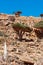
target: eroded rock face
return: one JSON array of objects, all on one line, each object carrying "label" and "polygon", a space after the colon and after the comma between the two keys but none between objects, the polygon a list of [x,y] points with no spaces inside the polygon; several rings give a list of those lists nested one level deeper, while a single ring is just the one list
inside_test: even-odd
[{"label": "eroded rock face", "polygon": [[[5,39],[3,38],[3,36],[0,36],[0,65],[7,65],[7,64],[9,65],[10,63],[11,65],[24,65],[24,62],[22,61],[24,59],[24,60],[27,59],[28,60],[28,57],[30,60],[33,60],[34,63],[38,62],[40,58],[42,58],[43,57],[43,38],[42,39],[39,39],[39,38],[38,39],[34,31],[31,32],[31,33],[28,33],[27,32],[24,34],[24,36],[23,36],[23,41],[21,42],[18,39],[15,39],[17,35],[16,35],[16,32],[13,29],[11,25],[12,21],[8,21],[8,19],[6,20],[6,17],[10,16],[10,15],[6,15],[6,17],[5,17],[5,15],[3,15],[4,16],[4,19],[0,21],[0,31],[4,32],[5,34],[7,34],[5,35]],[[14,16],[15,17],[15,20],[14,23],[19,22],[23,23],[33,28],[34,24],[42,19],[41,18],[39,18],[38,17],[36,18],[36,17],[24,17],[24,16],[17,17],[17,18]],[[5,51],[3,50],[3,46],[4,46],[4,40],[6,39],[6,42],[7,42],[7,47],[8,47],[8,61],[7,61],[7,64],[6,64],[6,62],[3,61],[2,56],[3,56],[3,51]],[[5,26],[8,22],[11,22],[8,26]],[[32,39],[33,41],[30,40]],[[0,15],[1,17],[2,15]],[[39,63],[39,65],[41,64]],[[6,36],[6,35],[8,35]],[[26,58],[24,59],[24,58]],[[2,18],[1,18],[2,19]],[[27,55],[27,56],[26,56]],[[8,64],[9,63],[9,64]]]},{"label": "eroded rock face", "polygon": [[8,19],[9,21],[13,21],[14,22],[15,21],[15,17],[13,16],[9,16]]}]

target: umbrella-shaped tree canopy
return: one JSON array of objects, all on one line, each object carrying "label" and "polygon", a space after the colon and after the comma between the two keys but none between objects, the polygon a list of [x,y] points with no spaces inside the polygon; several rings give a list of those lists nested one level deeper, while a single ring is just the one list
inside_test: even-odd
[{"label": "umbrella-shaped tree canopy", "polygon": [[43,17],[43,14],[40,14],[41,17]]},{"label": "umbrella-shaped tree canopy", "polygon": [[12,26],[13,28],[16,32],[19,37],[20,40],[22,40],[22,38],[25,32],[31,32],[33,30],[31,28],[24,24],[20,23],[16,23],[14,24],[13,22]]},{"label": "umbrella-shaped tree canopy", "polygon": [[31,32],[32,30],[33,29],[28,26],[24,24],[20,23],[14,23],[16,24],[12,24],[12,27],[16,30],[21,30],[25,32]]},{"label": "umbrella-shaped tree canopy", "polygon": [[34,25],[36,35],[40,38],[42,38],[43,36],[43,21],[41,21],[37,23]]},{"label": "umbrella-shaped tree canopy", "polygon": [[15,12],[16,17],[17,16],[21,16],[19,15],[22,14],[22,12],[20,11],[19,11]]},{"label": "umbrella-shaped tree canopy", "polygon": [[43,21],[41,21],[37,23],[34,25],[34,29],[35,28],[43,29]]},{"label": "umbrella-shaped tree canopy", "polygon": [[18,11],[14,14],[21,14],[23,12],[20,11]]}]

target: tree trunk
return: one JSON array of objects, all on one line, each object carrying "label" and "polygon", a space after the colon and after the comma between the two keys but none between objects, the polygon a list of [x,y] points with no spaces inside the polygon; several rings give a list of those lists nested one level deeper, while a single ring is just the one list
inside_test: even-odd
[{"label": "tree trunk", "polygon": [[23,37],[22,32],[20,29],[19,34],[19,40],[22,41],[22,35]]},{"label": "tree trunk", "polygon": [[22,41],[22,38],[25,32],[21,30],[17,31],[19,32],[16,32],[18,36],[20,41]]}]

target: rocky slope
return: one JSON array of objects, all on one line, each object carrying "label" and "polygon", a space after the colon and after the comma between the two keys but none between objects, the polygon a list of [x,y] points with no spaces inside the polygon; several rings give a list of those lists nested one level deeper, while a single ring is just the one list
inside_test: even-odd
[{"label": "rocky slope", "polygon": [[[13,23],[20,22],[20,23],[23,23],[33,28],[35,28],[33,27],[36,22],[39,22],[42,19],[40,17],[32,17],[31,15],[30,17],[20,16],[20,17],[16,17],[14,15],[0,14],[0,65],[24,65],[24,61],[27,61],[31,63],[34,63],[34,65],[43,65],[43,39],[38,39],[37,36],[35,35],[35,32],[33,31],[30,33],[30,36],[29,33],[25,33],[25,35],[23,36],[23,38],[26,38],[26,40],[25,39],[21,42],[19,40],[16,39],[16,36],[17,36],[11,25],[11,23],[13,22]],[[6,41],[7,44],[7,49],[8,49],[8,57],[7,57],[7,61],[5,63],[3,59],[3,53],[4,53],[4,49],[3,48],[4,47],[4,42]],[[13,16],[14,17],[14,21],[12,21],[12,19],[11,20],[9,16]],[[5,37],[2,36],[1,34],[3,33],[3,35],[5,34]],[[6,26],[8,22],[10,23],[8,26]],[[31,39],[33,39],[31,40]],[[32,40],[34,40],[32,41]],[[31,40],[31,41],[30,41]],[[7,63],[7,64],[6,64]]]}]

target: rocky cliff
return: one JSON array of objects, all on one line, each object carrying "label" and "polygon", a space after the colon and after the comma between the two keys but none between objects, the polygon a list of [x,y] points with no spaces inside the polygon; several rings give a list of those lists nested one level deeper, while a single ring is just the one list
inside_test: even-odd
[{"label": "rocky cliff", "polygon": [[[31,16],[27,17],[28,16],[22,16],[16,17],[15,15],[1,14],[0,15],[0,56],[3,56],[3,48],[4,42],[6,39],[8,50],[8,54],[9,58],[8,56],[8,61],[10,64],[14,62],[15,60],[16,65],[23,65],[24,63],[24,61],[28,61],[28,62],[32,63],[32,62],[37,65],[43,65],[42,62],[43,64],[42,59],[43,61],[43,39],[37,39],[37,38],[34,31],[33,30],[30,34],[28,33],[24,33],[26,34],[22,37],[27,39],[24,39],[21,43],[20,41],[16,39],[16,35],[17,36],[11,25],[12,21],[14,23],[18,22],[23,23],[27,25],[32,28],[35,28],[33,27],[35,23],[41,21],[41,17],[35,17]],[[5,34],[5,37],[2,36]],[[4,60],[2,63],[3,65]],[[9,25],[6,24],[10,23],[9,24]],[[1,65],[1,61],[0,63]],[[3,34],[2,35],[2,33],[3,33]],[[12,62],[12,60],[13,60],[13,61]],[[14,65],[15,65],[15,64],[14,63]]]}]

